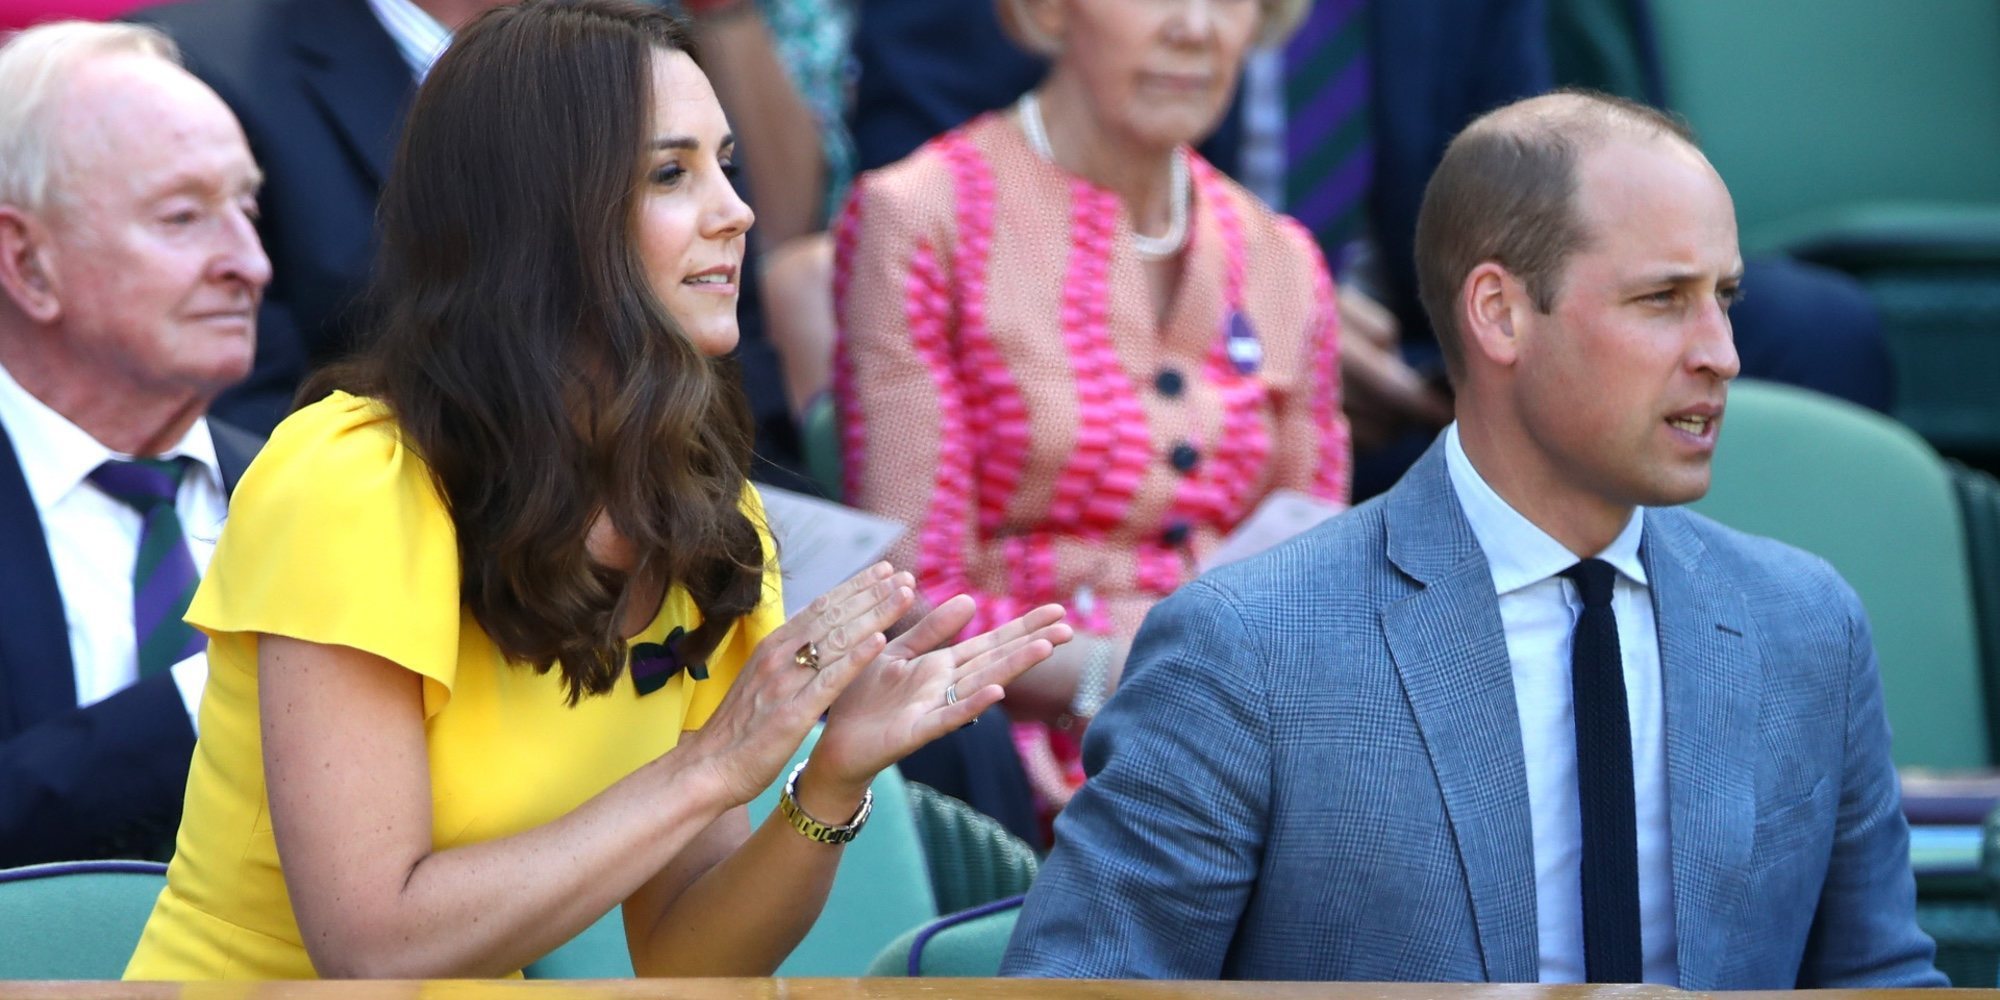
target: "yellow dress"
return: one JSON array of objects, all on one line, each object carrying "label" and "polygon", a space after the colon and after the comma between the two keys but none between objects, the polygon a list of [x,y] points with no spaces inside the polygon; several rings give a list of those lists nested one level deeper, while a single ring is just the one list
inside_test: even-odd
[{"label": "yellow dress", "polygon": [[[364,649],[421,675],[433,805],[433,845],[438,850],[512,835],[557,818],[674,746],[683,730],[698,728],[712,714],[756,643],[783,620],[777,573],[767,569],[763,603],[728,632],[699,683],[679,672],[661,688],[641,697],[627,671],[612,692],[568,706],[559,674],[509,664],[459,600],[460,569],[453,525],[422,460],[405,445],[388,410],[374,401],[337,392],[286,419],[248,470],[232,497],[231,514],[187,619],[208,634],[210,675],[199,711],[199,731],[177,845],[164,889],[125,974],[128,979],[277,979],[315,976],[294,918],[272,834],[261,754],[257,672],[259,633]],[[693,628],[700,618],[687,594],[676,586],[636,642],[660,642],[674,626]],[[763,530],[761,503],[747,488],[744,505]],[[764,533],[767,566],[773,562],[770,536]]]}]

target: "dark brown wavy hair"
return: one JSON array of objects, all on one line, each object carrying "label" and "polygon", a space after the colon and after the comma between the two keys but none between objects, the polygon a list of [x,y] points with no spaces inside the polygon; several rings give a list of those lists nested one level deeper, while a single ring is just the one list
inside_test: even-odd
[{"label": "dark brown wavy hair", "polygon": [[[529,0],[485,14],[460,33],[418,92],[380,205],[381,251],[371,289],[372,335],[353,357],[313,378],[300,397],[311,401],[336,388],[383,400],[428,465],[456,526],[464,602],[508,658],[542,671],[559,666],[572,701],[611,690],[624,668],[627,647],[619,626],[633,576],[685,587],[703,618],[680,648],[690,661],[707,659],[731,624],[759,603],[763,555],[758,531],[740,507],[751,452],[749,415],[733,370],[697,351],[656,297],[636,248],[637,207],[652,130],[652,60],[663,49],[696,54],[686,28],[669,13],[622,0]],[[601,510],[638,554],[632,574],[601,566],[586,551],[586,535]]]}]

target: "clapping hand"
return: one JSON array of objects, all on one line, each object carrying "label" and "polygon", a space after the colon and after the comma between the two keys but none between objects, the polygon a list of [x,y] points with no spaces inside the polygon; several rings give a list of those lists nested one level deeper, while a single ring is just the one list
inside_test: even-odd
[{"label": "clapping hand", "polygon": [[681,750],[696,757],[718,777],[732,802],[746,802],[771,784],[821,716],[888,646],[884,631],[909,610],[915,599],[913,577],[882,562],[868,568],[816,600],[761,640],[706,726],[684,738]]},{"label": "clapping hand", "polygon": [[878,772],[927,743],[970,722],[1003,697],[1003,685],[1044,660],[1074,635],[1061,605],[1043,605],[978,636],[944,647],[974,617],[974,600],[961,595],[944,602],[890,644],[856,677],[834,704],[813,755],[815,777],[841,789],[864,788]]}]

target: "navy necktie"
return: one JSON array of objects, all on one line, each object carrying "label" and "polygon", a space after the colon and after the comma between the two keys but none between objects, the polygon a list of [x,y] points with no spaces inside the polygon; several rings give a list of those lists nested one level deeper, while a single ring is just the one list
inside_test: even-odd
[{"label": "navy necktie", "polygon": [[1630,728],[1619,641],[1611,599],[1616,570],[1603,560],[1587,559],[1561,572],[1575,585],[1584,605],[1573,636],[1572,678],[1582,842],[1581,877],[1586,980],[1593,983],[1635,983],[1643,980],[1637,868],[1635,801]]},{"label": "navy necktie", "polygon": [[175,499],[190,460],[135,459],[106,461],[90,474],[89,479],[107,494],[137,510],[144,519],[132,576],[134,630],[140,677],[151,676],[204,649],[204,636],[183,620],[199,580],[175,507]]}]

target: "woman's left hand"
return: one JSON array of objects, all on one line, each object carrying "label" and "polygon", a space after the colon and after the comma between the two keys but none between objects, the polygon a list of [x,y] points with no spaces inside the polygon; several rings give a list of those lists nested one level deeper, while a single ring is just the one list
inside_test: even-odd
[{"label": "woman's left hand", "polygon": [[1073,634],[1061,605],[1047,604],[982,634],[940,649],[972,619],[976,606],[971,598],[961,595],[944,602],[892,643],[851,683],[829,710],[825,729],[812,755],[811,780],[858,793],[884,768],[931,741],[966,724],[1003,697],[1003,685],[1044,660]]}]

